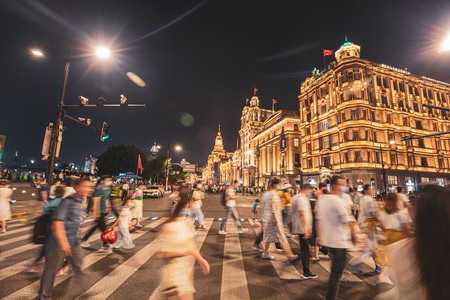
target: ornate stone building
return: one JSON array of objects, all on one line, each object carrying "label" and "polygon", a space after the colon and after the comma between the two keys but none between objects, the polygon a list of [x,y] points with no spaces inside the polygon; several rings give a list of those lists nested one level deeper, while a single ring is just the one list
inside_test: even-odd
[{"label": "ornate stone building", "polygon": [[221,136],[220,124],[218,130],[215,140],[214,147],[211,153],[208,157],[207,163],[202,172],[203,180],[210,184],[221,184],[220,171],[220,167],[221,163],[227,161],[227,157],[228,157],[227,153],[224,149],[223,142],[222,134]]},{"label": "ornate stone building", "polygon": [[259,99],[256,95],[256,88],[252,98],[242,110],[240,135],[240,148],[230,154],[224,150],[219,126],[213,153],[209,156],[204,177],[210,181],[221,182],[237,179],[245,186],[266,186],[271,177],[277,176],[285,182],[316,185],[320,182],[328,182],[333,174],[339,174],[348,180],[350,186],[355,187],[370,183],[380,190],[390,190],[401,184],[408,191],[417,191],[421,183],[436,182],[442,185],[448,184],[450,179],[450,134],[450,128],[449,113],[439,107],[450,109],[450,84],[408,72],[408,71],[360,58],[360,46],[346,41],[335,53],[335,59],[323,73],[315,69],[310,77],[301,84],[299,96],[299,111],[273,111],[259,107]]},{"label": "ornate stone building", "polygon": [[435,181],[448,184],[450,169],[450,149],[449,136],[439,134],[450,130],[450,124],[447,112],[434,108],[427,107],[427,105],[450,108],[450,84],[422,76],[415,75],[405,70],[365,60],[360,57],[360,46],[346,41],[335,54],[336,61],[330,64],[328,70],[321,73],[315,72],[301,84],[299,99],[301,143],[301,157],[300,170],[303,183],[325,181],[333,174],[342,174],[352,187],[371,182],[380,190],[393,188],[398,185],[404,186],[410,191],[418,190],[419,183]]}]

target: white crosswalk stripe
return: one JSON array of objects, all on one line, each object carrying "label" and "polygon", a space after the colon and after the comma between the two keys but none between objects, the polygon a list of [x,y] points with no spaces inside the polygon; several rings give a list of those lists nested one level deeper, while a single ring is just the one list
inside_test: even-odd
[{"label": "white crosswalk stripe", "polygon": [[[206,247],[205,241],[209,238],[215,242],[220,242],[222,254],[220,266],[222,269],[220,273],[220,299],[251,299],[251,292],[249,288],[249,276],[253,276],[245,266],[250,254],[263,268],[271,267],[279,280],[301,282],[301,263],[292,265],[282,253],[277,253],[273,244],[269,249],[271,254],[275,256],[275,260],[265,261],[261,258],[261,252],[248,252],[248,240],[254,238],[254,231],[238,234],[235,224],[230,220],[227,229],[228,234],[224,236],[218,236],[217,231],[220,221],[209,218],[205,218],[205,224],[208,230],[198,230],[195,239],[199,248]],[[0,250],[4,247],[8,249],[0,253],[0,285],[7,281],[13,281],[17,278],[22,278],[24,284],[5,296],[0,289],[0,299],[33,299],[37,296],[40,280],[39,276],[28,276],[23,279],[27,266],[35,260],[37,253],[37,249],[42,246],[31,243],[32,228],[16,221],[11,221],[8,225],[8,233],[1,236]],[[151,257],[160,247],[159,237],[155,237],[149,242],[141,245],[134,250],[120,263],[110,266],[111,270],[98,280],[93,282],[79,295],[74,299],[114,299],[114,294],[122,288],[132,291],[133,287],[128,287],[127,284],[144,264],[149,268],[148,272],[156,275],[158,266],[151,261]],[[84,258],[83,270],[87,271],[88,277],[90,268],[106,259],[113,260],[114,254],[110,251],[91,249]],[[144,220],[147,224],[142,228],[132,234],[133,241],[159,228],[168,218],[161,218],[156,220]],[[371,285],[376,285],[374,277],[361,279],[346,269],[342,281],[353,282],[365,282]],[[148,300],[164,299],[158,285],[158,280],[154,278],[154,287],[148,293]],[[315,268],[321,268],[329,273],[331,266],[331,261],[326,258],[311,264]],[[261,221],[249,219],[243,223],[249,225],[259,232],[262,227]],[[71,276],[71,272],[66,270],[66,274],[55,279],[55,287],[67,281]],[[84,222],[81,232],[85,232],[92,224],[92,218]],[[5,263],[10,259],[15,259],[16,255],[22,258],[19,263],[10,265]],[[90,237],[91,244],[98,241],[101,233],[97,232]],[[195,261],[186,272],[186,277],[196,271]],[[298,238],[294,236],[290,238],[291,245],[298,247]],[[288,294],[280,294],[277,299],[289,299]],[[367,268],[372,268],[371,262],[367,262]],[[12,248],[12,244],[19,244]]]}]

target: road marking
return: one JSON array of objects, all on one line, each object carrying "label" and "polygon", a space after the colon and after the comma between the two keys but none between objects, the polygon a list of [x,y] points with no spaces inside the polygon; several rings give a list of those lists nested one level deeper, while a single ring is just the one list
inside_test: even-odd
[{"label": "road marking", "polygon": [[[11,294],[4,298],[13,300],[18,299],[29,299],[31,294],[34,298],[38,293],[40,283],[40,279]],[[109,255],[113,253],[109,251],[99,250],[85,256],[82,269],[84,270],[98,261]],[[142,229],[152,229],[156,227],[165,222],[169,218],[162,218],[152,223],[147,225]],[[55,280],[54,286],[57,285],[71,277],[72,276],[64,276],[56,277]],[[132,233],[132,237],[136,238],[148,232],[141,229],[138,233]],[[100,237],[100,233],[96,233],[98,234],[92,235],[98,239]],[[96,299],[104,299],[107,297],[100,297]],[[154,243],[155,241],[149,244],[149,245]],[[107,287],[111,287],[111,285]],[[119,285],[116,286],[119,287]]]},{"label": "road marking", "polygon": [[[227,224],[227,235],[225,235],[224,250],[223,249],[224,256],[223,263],[221,287],[221,294],[220,299],[226,300],[231,299],[250,299],[248,288],[248,284],[245,272],[241,248],[238,234],[236,226],[229,226],[232,224]],[[229,223],[233,220],[229,218],[228,223]]]}]

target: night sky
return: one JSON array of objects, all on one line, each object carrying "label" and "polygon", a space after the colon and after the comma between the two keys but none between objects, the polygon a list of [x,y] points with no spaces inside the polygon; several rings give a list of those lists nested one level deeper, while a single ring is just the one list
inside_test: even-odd
[{"label": "night sky", "polygon": [[[36,165],[46,167],[40,155],[45,127],[56,119],[57,105],[60,99],[66,58],[71,42],[73,46],[72,60],[65,100],[65,104],[79,104],[78,95],[90,98],[90,104],[96,104],[98,97],[104,97],[108,104],[119,103],[120,94],[124,94],[130,103],[145,103],[147,108],[68,109],[68,116],[92,118],[92,125],[99,128],[104,121],[110,124],[110,138],[104,142],[99,141],[99,133],[66,119],[61,154],[57,162],[81,164],[88,155],[98,156],[113,144],[135,145],[147,154],[155,141],[164,146],[182,145],[182,153],[170,152],[175,162],[184,158],[192,163],[204,164],[213,147],[217,130],[220,123],[226,151],[235,151],[242,109],[246,98],[253,96],[253,88],[257,86],[261,107],[271,109],[272,99],[277,99],[276,109],[298,110],[299,86],[315,67],[323,69],[323,49],[337,50],[347,39],[361,46],[361,58],[408,70],[412,73],[450,82],[450,52],[438,52],[439,45],[450,32],[450,1],[427,0],[355,1],[233,0],[180,0],[84,1],[49,0],[45,1],[1,0],[0,4],[1,114],[0,133],[7,136],[3,160],[5,164],[12,165],[15,151],[19,153],[18,165],[29,164],[33,158]],[[113,53],[109,61],[101,61],[92,54],[94,47],[109,46]],[[138,87],[125,75],[132,71],[146,82],[146,87]],[[38,47],[47,54],[44,58],[33,57],[29,51]],[[327,65],[335,56],[326,58]]]}]

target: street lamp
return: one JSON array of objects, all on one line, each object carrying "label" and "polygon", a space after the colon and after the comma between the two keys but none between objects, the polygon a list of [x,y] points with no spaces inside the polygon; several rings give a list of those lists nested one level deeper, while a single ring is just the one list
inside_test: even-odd
[{"label": "street lamp", "polygon": [[[55,164],[56,154],[61,133],[62,129],[62,120],[65,115],[65,98],[68,79],[71,64],[72,52],[73,46],[71,42],[65,64],[65,69],[62,88],[61,93],[61,97],[59,103],[58,102],[57,118],[52,130],[49,148],[49,154],[47,176],[46,175],[47,180],[51,180],[53,177],[53,173]],[[109,56],[109,51],[105,48],[99,48],[97,51],[97,55],[102,58],[105,58]],[[39,50],[33,49],[32,51],[33,55],[41,57],[45,55]]]},{"label": "street lamp", "polygon": [[[170,155],[170,144],[168,144],[167,147],[167,156],[165,166],[165,188],[166,192],[168,190],[169,172],[169,164],[171,160]],[[179,145],[175,145],[174,148],[175,151],[180,152],[182,149],[183,148]],[[158,146],[156,147],[160,148],[162,147]]]},{"label": "street lamp", "polygon": [[[379,145],[380,149],[381,160],[382,168],[382,172],[383,188],[383,192],[386,192],[387,184],[387,177],[386,172],[385,165],[383,157],[383,149],[382,144]],[[390,141],[389,144],[389,148],[390,146],[395,144],[395,141]]]}]

